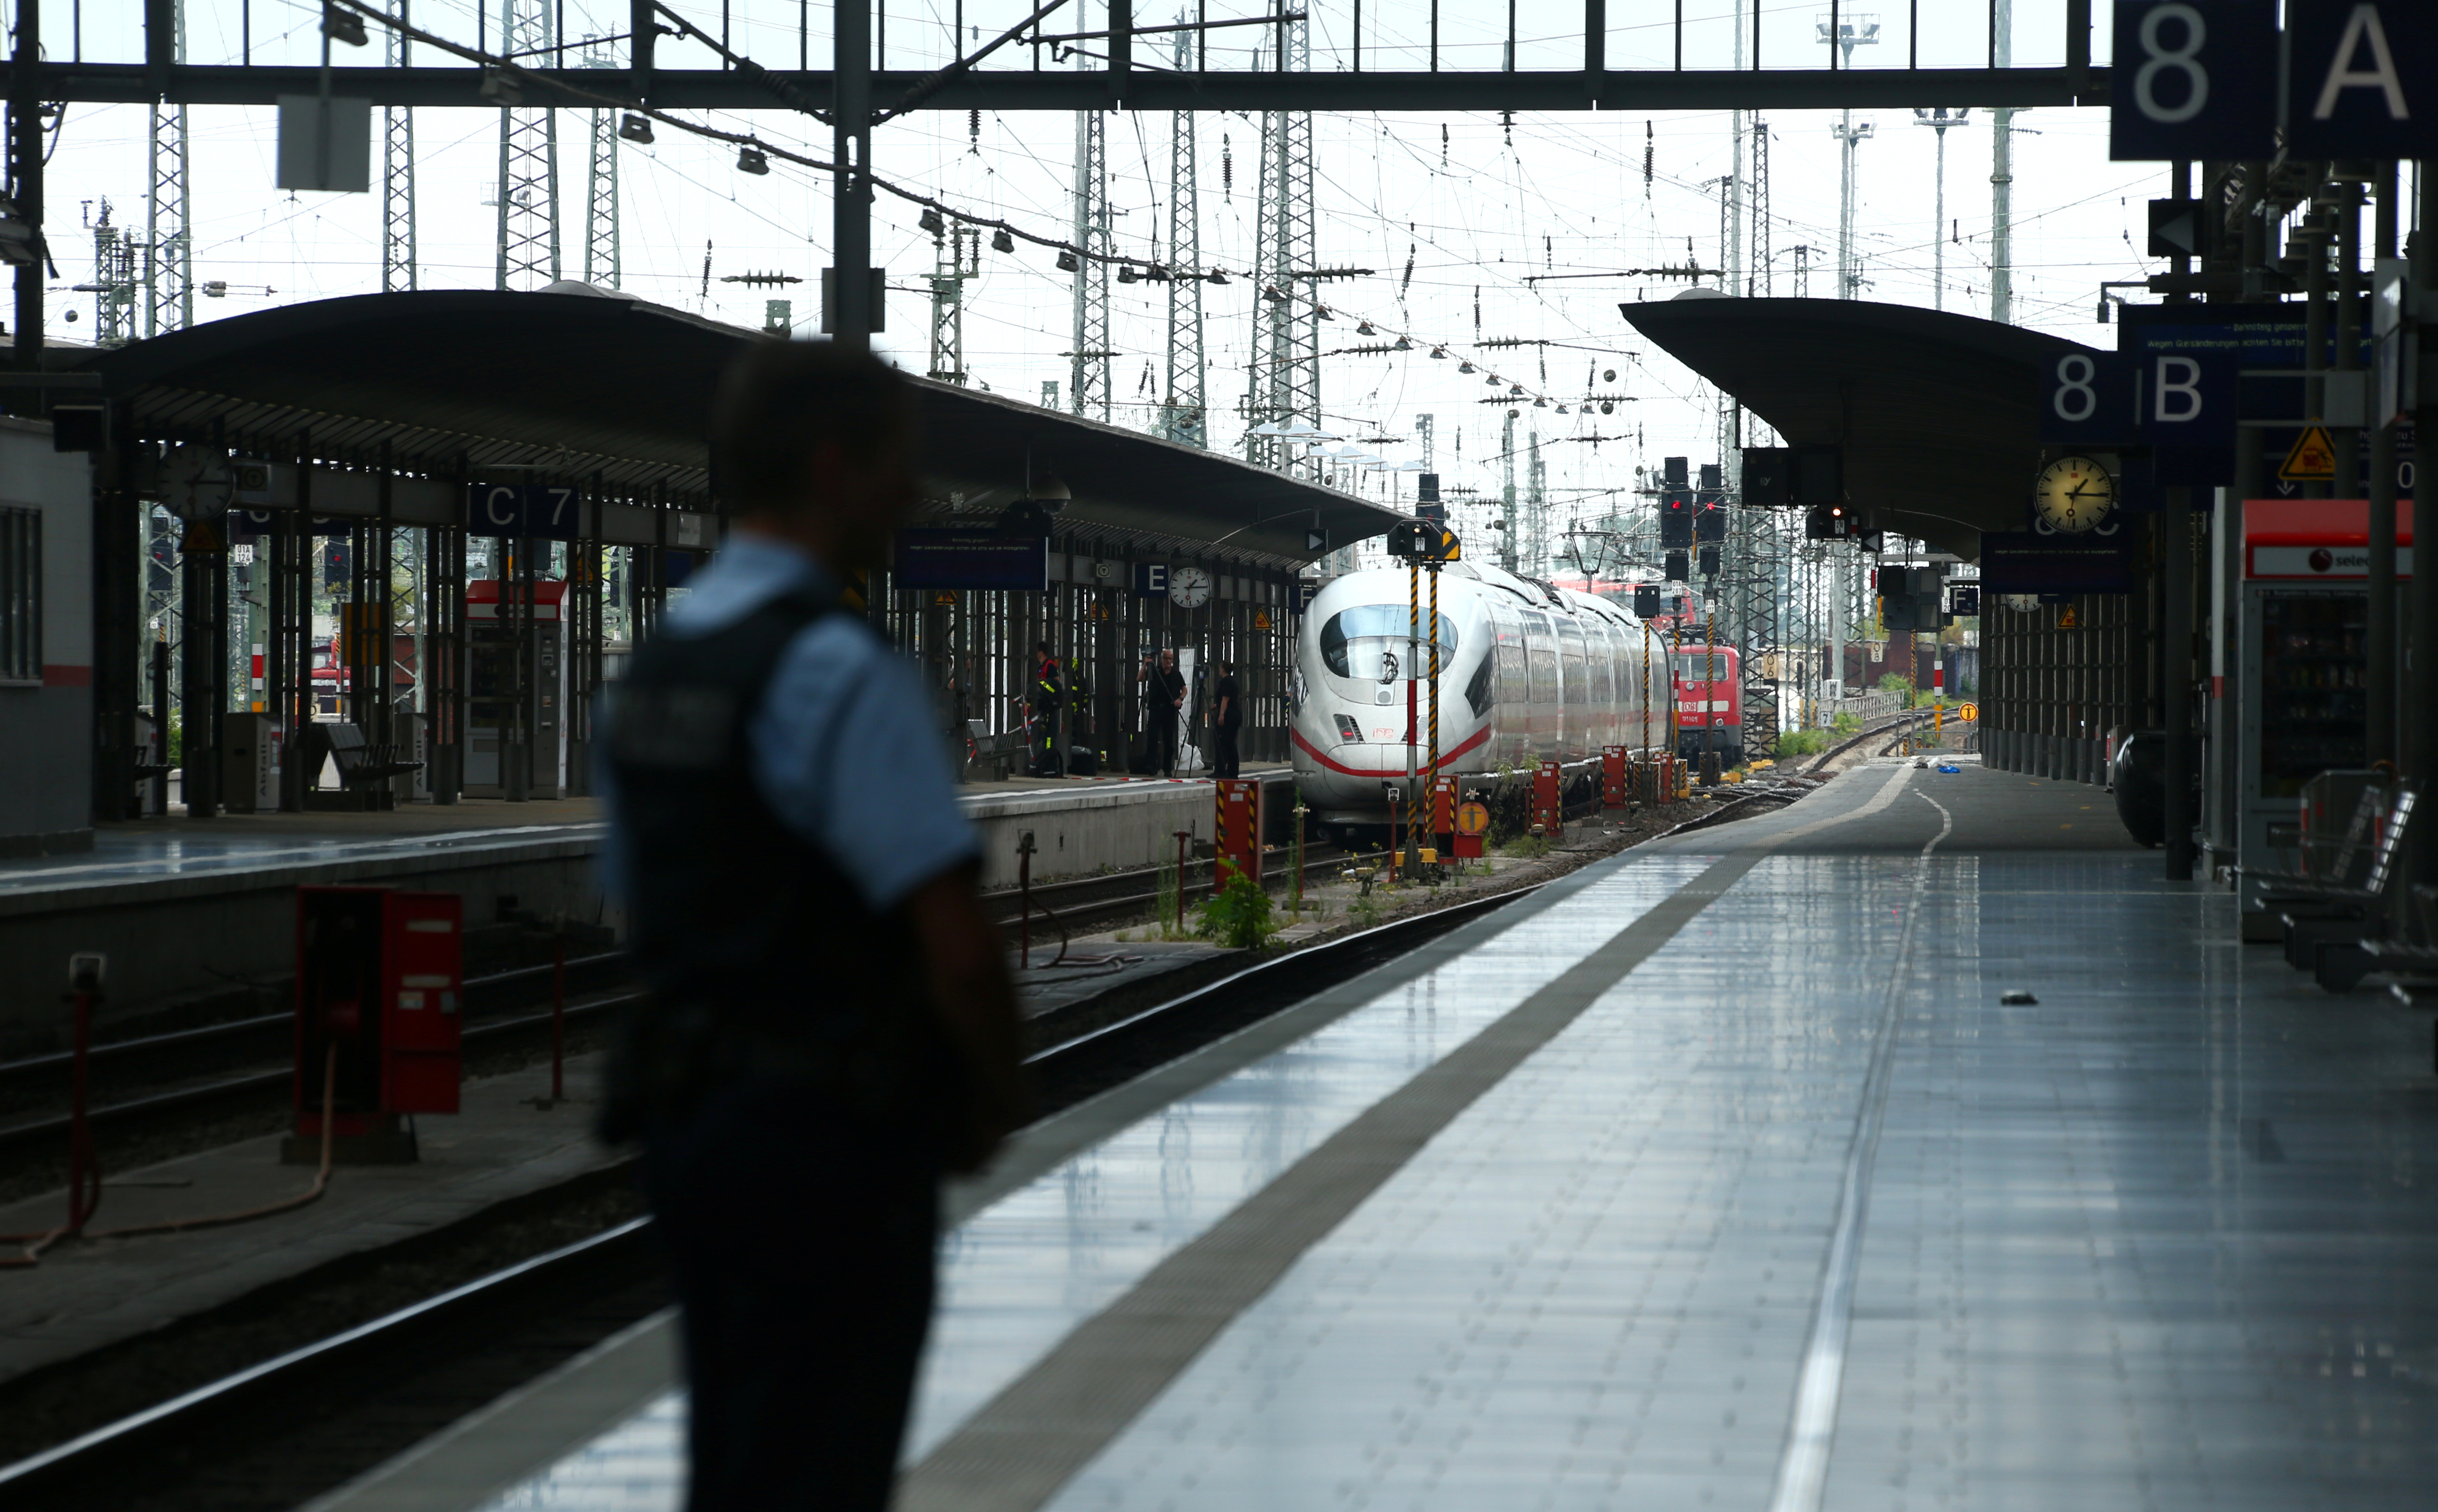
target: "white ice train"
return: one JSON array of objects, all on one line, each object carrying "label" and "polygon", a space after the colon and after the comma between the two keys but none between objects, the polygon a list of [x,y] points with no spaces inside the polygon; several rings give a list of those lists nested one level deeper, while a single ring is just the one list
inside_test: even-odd
[{"label": "white ice train", "polygon": [[[1667,747],[1673,728],[1665,637],[1607,599],[1519,578],[1487,564],[1457,563],[1442,569],[1440,586],[1440,740],[1443,771],[1486,774],[1556,757],[1578,778],[1593,768],[1604,746]],[[1416,772],[1428,765],[1429,703],[1427,626],[1419,658],[1409,648],[1408,572],[1401,567],[1351,572],[1323,586],[1301,621],[1298,659],[1301,693],[1289,732],[1302,795],[1321,823],[1335,829],[1377,827],[1389,818],[1386,782],[1404,781],[1410,757]]]}]

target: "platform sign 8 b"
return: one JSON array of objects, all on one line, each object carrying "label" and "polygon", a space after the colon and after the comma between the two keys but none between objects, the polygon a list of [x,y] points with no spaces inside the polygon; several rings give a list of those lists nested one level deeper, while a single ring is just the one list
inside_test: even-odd
[{"label": "platform sign 8 b", "polygon": [[2114,14],[2110,146],[2111,159],[2146,161],[2268,159],[2276,155],[2278,19],[2274,0],[2117,0]]},{"label": "platform sign 8 b", "polygon": [[2125,445],[2133,442],[2136,424],[2134,388],[2127,362],[2121,354],[2090,350],[2074,350],[2046,359],[2042,364],[2039,439],[2048,445]]}]

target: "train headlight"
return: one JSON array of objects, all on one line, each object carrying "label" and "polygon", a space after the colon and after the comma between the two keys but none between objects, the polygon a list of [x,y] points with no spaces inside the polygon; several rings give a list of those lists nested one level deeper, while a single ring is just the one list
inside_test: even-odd
[{"label": "train headlight", "polygon": [[1343,713],[1338,713],[1334,717],[1339,736],[1344,741],[1351,743],[1361,743],[1363,739],[1360,726],[1353,717]]}]

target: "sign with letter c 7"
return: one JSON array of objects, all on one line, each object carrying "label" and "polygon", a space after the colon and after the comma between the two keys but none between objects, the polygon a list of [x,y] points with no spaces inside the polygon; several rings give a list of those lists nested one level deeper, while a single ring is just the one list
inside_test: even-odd
[{"label": "sign with letter c 7", "polygon": [[476,483],[469,485],[468,530],[472,535],[507,538],[576,540],[583,538],[582,489],[573,485]]}]

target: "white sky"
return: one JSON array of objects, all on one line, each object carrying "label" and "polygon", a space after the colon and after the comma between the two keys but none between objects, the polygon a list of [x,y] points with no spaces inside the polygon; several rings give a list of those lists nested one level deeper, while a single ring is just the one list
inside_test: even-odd
[{"label": "white sky", "polygon": [[[1716,457],[1715,395],[1662,354],[1643,353],[1616,303],[1681,290],[1651,279],[1575,279],[1528,288],[1527,274],[1621,269],[1721,257],[1717,181],[1730,166],[1726,114],[1618,111],[1518,115],[1509,132],[1494,114],[1316,116],[1319,265],[1377,268],[1377,276],[1326,286],[1342,320],[1323,325],[1324,347],[1356,343],[1356,318],[1418,343],[1410,354],[1327,359],[1321,382],[1326,421],[1343,435],[1409,438],[1373,450],[1408,461],[1417,413],[1438,415],[1437,466],[1448,483],[1495,492],[1500,407],[1481,378],[1456,374],[1458,355],[1550,397],[1553,408],[1523,412],[1542,434],[1558,528],[1665,454]],[[798,320],[814,319],[830,223],[826,179],[779,161],[767,178],[737,173],[733,149],[662,129],[653,148],[622,147],[624,288],[649,299],[756,326],[769,291],[716,281],[749,270],[791,273]],[[201,320],[379,288],[380,196],[291,195],[272,187],[274,126],[269,110],[198,107],[192,115],[195,279],[226,281],[228,298],[197,301]],[[2018,323],[2112,345],[2092,318],[2100,282],[2161,271],[2139,254],[2144,199],[2167,192],[2162,166],[2108,162],[2104,109],[2049,109],[2017,117],[2014,257]],[[880,130],[874,154],[880,174],[1050,236],[1068,236],[1075,124],[1071,114],[983,114],[976,152],[964,112],[924,112]],[[1236,114],[1200,117],[1202,255],[1232,282],[1205,291],[1213,444],[1238,447],[1256,289],[1235,276],[1252,262],[1259,122]],[[417,113],[418,273],[423,288],[492,286],[499,114],[433,110]],[[1933,303],[1934,133],[1899,111],[1857,112],[1877,132],[1860,150],[1858,237],[1873,300]],[[1067,384],[1070,285],[1044,250],[1021,245],[967,286],[967,366],[997,393],[1037,400],[1044,379]],[[69,111],[49,171],[49,224],[63,286],[91,279],[91,239],[78,226],[108,199],[117,224],[142,226],[149,129],[144,108],[80,106]],[[1813,295],[1833,291],[1838,190],[1835,112],[1773,114],[1769,192],[1776,292],[1791,293],[1792,247],[1811,247]],[[1988,312],[1990,127],[1980,109],[1948,142],[1947,308]],[[1167,242],[1170,114],[1111,115],[1107,142],[1118,251],[1146,256]],[[249,33],[256,62],[316,62],[318,0],[186,0],[190,62],[236,62]],[[1165,286],[1111,284],[1115,419],[1148,427],[1161,389]],[[141,47],[127,0],[48,0],[49,55],[132,60]],[[1507,9],[1495,0],[1441,0],[1442,68],[1497,67]],[[1366,66],[1422,67],[1430,9],[1420,0],[1370,0],[1364,11]],[[1987,0],[1919,0],[1923,65],[1982,62]],[[958,0],[890,0],[887,67],[928,66],[943,58]],[[729,0],[732,44],[773,67],[795,64],[800,0]],[[1609,68],[1669,65],[1670,0],[1612,0]],[[1519,0],[1520,68],[1573,66],[1580,5]],[[917,290],[932,253],[910,206],[881,197],[874,242],[894,290]],[[1763,65],[1819,67],[1827,51],[1811,39],[1827,5],[1764,6]],[[559,114],[565,275],[580,276],[585,112]],[[1748,0],[1687,0],[1687,66],[1725,66]],[[2014,0],[2016,63],[2061,62],[2063,0]],[[416,24],[464,43],[498,26],[498,0],[414,0]],[[926,295],[892,291],[884,349],[922,371]],[[1312,6],[1315,71],[1347,67],[1352,0]],[[1554,404],[1581,398],[1592,367],[1616,367],[1632,402],[1613,416],[1555,414]],[[825,130],[776,109],[750,118],[765,138],[826,157]],[[564,0],[567,37],[623,30],[626,0]],[[1884,5],[1882,41],[1855,54],[1856,67],[1905,65],[1906,6]],[[963,0],[965,22],[988,38],[1027,11],[1020,0]],[[91,296],[61,293],[51,329],[72,340],[90,334]],[[1212,67],[1246,67],[1256,27],[1213,33]],[[664,67],[712,66],[702,47],[663,38]],[[1261,0],[1206,0],[1210,17],[1264,14]],[[1483,338],[1545,339],[1561,346],[1481,354]],[[814,6],[810,59],[827,62],[826,7]],[[719,0],[688,0],[679,9],[718,32]],[[2100,0],[2094,55],[2106,61],[2110,16]],[[1654,177],[1642,178],[1647,122]],[[1015,47],[991,62],[1030,66]],[[1153,0],[1137,24],[1175,9]],[[375,46],[339,61],[379,62]]]}]

